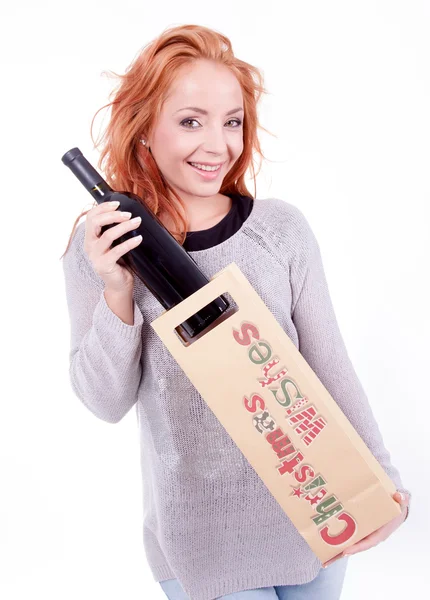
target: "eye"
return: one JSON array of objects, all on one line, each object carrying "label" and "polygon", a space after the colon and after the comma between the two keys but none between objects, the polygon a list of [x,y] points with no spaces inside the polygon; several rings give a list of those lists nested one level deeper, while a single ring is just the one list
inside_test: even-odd
[{"label": "eye", "polygon": [[[191,127],[185,126],[185,123],[195,122],[197,123],[199,122],[195,119],[190,118],[188,119],[184,119],[180,124],[190,129],[196,128],[198,127]],[[238,124],[234,127],[232,128],[236,128],[239,127],[242,123],[242,121],[238,119],[232,119],[226,122],[234,122]]]},{"label": "eye", "polygon": [[237,123],[237,127],[239,127],[242,123],[242,121],[238,119],[233,119],[228,122],[235,122]]},{"label": "eye", "polygon": [[[181,122],[181,125],[183,125],[188,122],[197,122],[197,120],[195,119],[186,119]],[[185,127],[188,128],[196,128],[194,127]]]}]

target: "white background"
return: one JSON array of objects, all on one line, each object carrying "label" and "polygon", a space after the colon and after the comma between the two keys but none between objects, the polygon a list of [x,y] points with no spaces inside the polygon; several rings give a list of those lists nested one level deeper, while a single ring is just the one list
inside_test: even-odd
[{"label": "white background", "polygon": [[122,73],[140,49],[169,26],[190,23],[212,27],[230,38],[236,56],[262,69],[268,91],[260,107],[261,124],[278,137],[260,134],[264,153],[272,162],[265,163],[257,182],[257,197],[279,197],[298,206],[308,219],[320,243],[333,303],[350,356],[366,391],[395,466],[414,495],[411,514],[406,524],[380,545],[350,558],[342,599],[403,599],[427,588],[429,521],[428,517],[430,321],[429,266],[430,10],[428,1],[363,0],[359,2],[281,1],[156,2],[34,1],[1,3],[1,100],[2,244],[2,375],[0,437],[0,597],[6,600],[34,598],[73,600],[161,599],[165,597],[149,571],[142,544],[142,502],[137,423],[134,409],[115,427],[94,417],[73,394],[68,379],[69,327],[61,260],[76,217],[91,205],[91,198],[60,160],[63,153],[77,145],[94,165],[98,159],[89,134],[91,120],[97,109],[107,103],[112,82],[101,74],[106,70]]}]

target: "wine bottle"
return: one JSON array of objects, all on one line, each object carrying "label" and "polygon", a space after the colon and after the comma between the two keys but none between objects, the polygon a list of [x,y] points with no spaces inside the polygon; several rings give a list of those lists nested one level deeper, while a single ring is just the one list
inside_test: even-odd
[{"label": "wine bottle", "polygon": [[[147,207],[138,195],[125,191],[114,191],[82,154],[79,148],[74,148],[63,154],[62,161],[72,172],[98,203],[116,200],[120,202],[118,210],[131,211],[132,217],[141,216],[140,226],[114,240],[111,248],[133,237],[142,234],[143,238],[139,245],[121,257],[130,270],[139,278],[167,311],[210,282],[194,260],[167,229],[156,215]],[[198,335],[215,322],[230,307],[227,300],[222,294],[178,326],[175,331],[186,341]],[[117,224],[113,223],[102,227],[102,233]]]}]

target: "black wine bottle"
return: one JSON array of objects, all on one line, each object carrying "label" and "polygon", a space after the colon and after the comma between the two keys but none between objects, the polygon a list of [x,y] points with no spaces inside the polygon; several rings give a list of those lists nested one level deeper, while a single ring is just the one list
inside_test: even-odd
[{"label": "black wine bottle", "polygon": [[[167,229],[160,220],[144,203],[138,196],[132,193],[114,191],[88,161],[77,147],[63,154],[62,161],[73,173],[98,203],[118,200],[120,204],[117,210],[131,211],[132,217],[141,216],[140,226],[114,240],[113,247],[133,237],[142,234],[143,238],[139,245],[122,256],[123,261],[130,269],[146,286],[167,311],[201,288],[209,282],[194,260]],[[222,294],[178,326],[177,332],[185,341],[198,335],[211,325],[230,307],[227,300]],[[117,224],[113,223],[102,227],[102,233]]]}]

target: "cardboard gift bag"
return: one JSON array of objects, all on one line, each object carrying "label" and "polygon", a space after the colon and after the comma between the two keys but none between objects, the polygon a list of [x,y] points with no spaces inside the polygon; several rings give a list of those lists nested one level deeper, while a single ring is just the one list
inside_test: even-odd
[{"label": "cardboard gift bag", "polygon": [[[235,263],[233,262],[210,279],[208,284],[153,321],[151,325],[179,365],[321,562],[327,561],[400,514],[400,506],[392,497],[396,487],[303,357]],[[221,317],[214,326],[188,342],[176,332],[180,324],[223,293],[232,297],[236,306]]]}]

